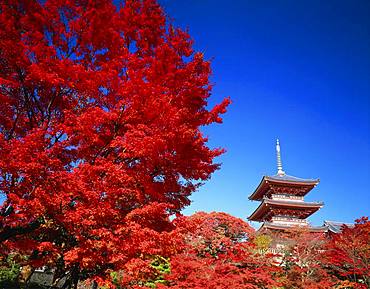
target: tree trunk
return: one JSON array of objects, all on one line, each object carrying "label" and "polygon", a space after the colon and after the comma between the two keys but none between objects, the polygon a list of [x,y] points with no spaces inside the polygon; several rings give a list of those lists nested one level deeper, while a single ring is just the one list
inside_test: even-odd
[{"label": "tree trunk", "polygon": [[77,289],[78,284],[79,280],[79,270],[78,265],[75,265],[72,271],[71,282],[71,284],[73,289]]}]

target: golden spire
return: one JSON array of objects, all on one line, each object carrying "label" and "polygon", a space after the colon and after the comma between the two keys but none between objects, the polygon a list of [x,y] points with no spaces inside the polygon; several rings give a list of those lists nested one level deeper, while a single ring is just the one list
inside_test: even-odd
[{"label": "golden spire", "polygon": [[276,144],[277,161],[277,167],[278,171],[277,174],[281,176],[286,174],[285,173],[283,170],[281,158],[281,153],[279,139],[277,139]]}]

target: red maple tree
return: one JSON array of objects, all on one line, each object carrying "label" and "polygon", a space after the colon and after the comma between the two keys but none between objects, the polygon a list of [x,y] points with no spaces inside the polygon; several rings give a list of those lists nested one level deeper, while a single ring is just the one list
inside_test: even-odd
[{"label": "red maple tree", "polygon": [[348,284],[346,288],[355,288],[364,289],[370,287],[370,222],[367,217],[362,217],[352,226],[343,225],[340,233],[331,235],[326,247],[325,256],[326,264],[331,274],[336,275],[339,279],[344,280],[344,284]]},{"label": "red maple tree", "polygon": [[252,227],[242,220],[224,213],[209,213],[199,212],[189,217],[175,221],[179,235],[183,235],[184,245],[184,250],[178,254],[171,258],[171,272],[166,278],[168,282],[163,288],[184,289],[212,289],[216,288],[223,289],[240,289],[275,288],[280,284],[277,280],[280,269],[273,264],[273,260],[270,256],[260,254],[253,242],[255,233]]},{"label": "red maple tree", "polygon": [[29,260],[34,266],[49,265],[57,268],[57,277],[67,276],[71,286],[77,286],[78,279],[102,276],[118,268],[130,268],[132,260],[158,254],[171,254],[173,238],[168,216],[189,204],[189,195],[219,167],[212,160],[222,153],[223,149],[210,149],[200,127],[221,121],[220,114],[225,112],[228,99],[208,111],[207,102],[211,92],[210,77],[210,63],[192,49],[192,41],[187,33],[169,24],[160,6],[153,0],[128,0],[116,7],[111,1],[65,0],[4,0],[0,5],[0,192],[6,198],[0,209],[0,229],[1,251],[16,249],[30,256]]},{"label": "red maple tree", "polygon": [[305,228],[297,227],[276,236],[282,246],[278,258],[282,271],[281,280],[285,288],[306,289],[304,288],[321,289],[333,288],[337,283],[337,278],[329,273],[325,265],[323,258],[327,241],[325,233],[319,232],[311,232]]}]

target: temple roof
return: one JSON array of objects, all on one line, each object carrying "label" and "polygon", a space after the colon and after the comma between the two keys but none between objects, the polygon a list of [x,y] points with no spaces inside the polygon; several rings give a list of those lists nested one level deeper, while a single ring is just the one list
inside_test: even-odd
[{"label": "temple roof", "polygon": [[329,231],[333,233],[340,233],[342,229],[343,226],[352,227],[354,227],[354,224],[348,223],[339,222],[331,221],[324,221],[324,226],[327,227],[328,231]]},{"label": "temple roof", "polygon": [[[336,234],[341,232],[343,226],[352,227],[354,226],[354,224],[348,223],[339,222],[331,221],[324,221],[324,224],[321,226],[312,226],[304,227],[302,228],[307,228],[309,232],[331,232]],[[282,224],[278,224],[270,222],[264,222],[260,228],[259,227],[258,231],[261,232],[265,230],[280,230],[287,231],[298,226],[291,226]]]},{"label": "temple roof", "polygon": [[275,185],[291,187],[300,187],[300,194],[303,195],[307,194],[314,187],[319,183],[319,179],[304,179],[288,175],[284,173],[285,174],[278,174],[271,176],[263,176],[263,177],[255,191],[250,195],[249,199],[252,200],[262,200],[262,199],[271,187],[271,186]]},{"label": "temple roof", "polygon": [[257,208],[248,218],[251,221],[263,221],[265,216],[273,210],[280,209],[293,210],[302,214],[298,217],[304,219],[306,218],[321,208],[324,204],[321,202],[311,202],[280,200],[273,200],[265,198]]}]

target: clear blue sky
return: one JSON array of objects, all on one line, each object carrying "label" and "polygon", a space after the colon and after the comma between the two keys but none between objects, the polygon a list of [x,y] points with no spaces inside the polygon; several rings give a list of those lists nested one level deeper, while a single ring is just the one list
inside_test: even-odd
[{"label": "clear blue sky", "polygon": [[184,213],[189,214],[195,211],[223,211],[245,219],[259,204],[246,198],[255,188],[264,174],[276,174],[274,139],[280,138],[284,169],[288,174],[305,178],[320,178],[321,182],[306,198],[311,201],[325,201],[325,207],[310,218],[312,224],[319,225],[325,220],[334,220],[352,222],[355,218],[370,214],[370,19],[370,1],[317,1],[286,1],[234,0],[226,1],[204,0],[161,0],[160,2],[176,25],[187,28],[195,41],[195,48],[213,60],[213,80],[215,84],[211,104],[218,102],[225,96],[231,96],[233,103],[225,117],[223,125],[209,127],[204,130],[209,137],[211,146],[224,146],[228,152],[218,159],[223,163],[221,169],[192,197],[193,203]]}]

